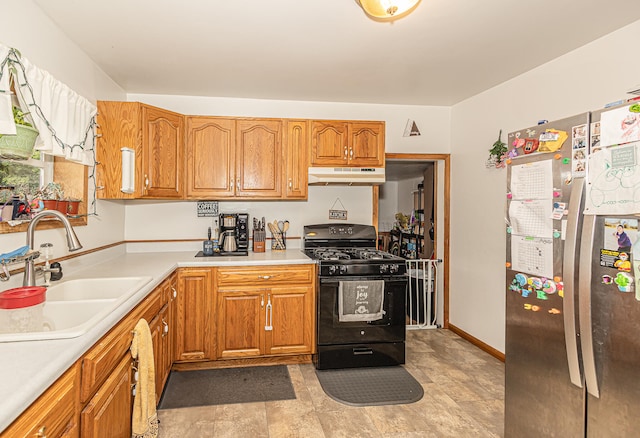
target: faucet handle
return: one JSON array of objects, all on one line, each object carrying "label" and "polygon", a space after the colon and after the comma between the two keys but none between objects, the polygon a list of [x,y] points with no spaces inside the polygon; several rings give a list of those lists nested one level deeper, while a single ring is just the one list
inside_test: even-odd
[{"label": "faucet handle", "polygon": [[55,263],[51,263],[50,270],[50,281],[57,281],[63,278],[63,274],[62,268],[59,262],[53,262]]}]

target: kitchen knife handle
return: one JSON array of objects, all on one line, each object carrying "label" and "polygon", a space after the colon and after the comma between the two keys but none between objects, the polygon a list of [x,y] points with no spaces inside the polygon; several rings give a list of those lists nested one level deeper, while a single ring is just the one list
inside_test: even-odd
[{"label": "kitchen knife handle", "polygon": [[582,200],[584,185],[584,178],[574,178],[571,188],[571,192],[568,209],[568,215],[563,260],[563,270],[562,275],[564,296],[562,301],[563,305],[564,329],[566,351],[571,383],[578,387],[582,388],[582,379],[579,362],[576,327],[575,300],[575,281],[578,228],[582,210]]},{"label": "kitchen knife handle", "polygon": [[593,251],[596,215],[585,215],[583,223],[583,231],[581,240],[580,255],[579,305],[579,313],[580,335],[585,380],[588,393],[599,399],[599,392],[595,362],[595,358],[592,331],[593,333],[591,306],[591,290],[592,268],[591,258]]}]

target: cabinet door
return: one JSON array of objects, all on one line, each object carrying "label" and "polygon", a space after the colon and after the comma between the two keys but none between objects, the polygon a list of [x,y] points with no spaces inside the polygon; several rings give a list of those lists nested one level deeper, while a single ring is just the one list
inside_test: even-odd
[{"label": "cabinet door", "polygon": [[183,170],[184,116],[157,108],[148,106],[142,106],[142,171],[143,197],[150,198],[180,198],[184,196],[183,181]]},{"label": "cabinet door", "polygon": [[258,356],[262,354],[262,348],[264,341],[264,323],[263,314],[266,310],[266,296],[265,291],[228,289],[219,289],[217,294],[218,308],[217,328],[218,348],[217,358],[237,358]]},{"label": "cabinet door", "polygon": [[231,119],[208,117],[187,117],[187,159],[186,176],[187,184],[186,193],[187,197],[199,199],[208,198],[221,198],[235,196],[235,121]]},{"label": "cabinet door", "polygon": [[157,315],[149,324],[149,326],[152,338],[153,352],[156,387],[155,391],[157,400],[160,397],[164,383],[163,379],[164,355],[162,339],[162,325],[160,315]]},{"label": "cabinet door", "polygon": [[385,131],[383,122],[350,122],[349,127],[349,165],[356,166],[363,166],[380,167],[384,166],[384,149]]},{"label": "cabinet door", "polygon": [[267,302],[271,307],[266,325],[271,326],[271,330],[266,331],[265,348],[265,354],[273,355],[286,354],[310,354],[314,351],[315,342],[314,337],[315,327],[313,291],[311,286],[297,286],[291,287],[271,288],[267,293]]},{"label": "cabinet door", "polygon": [[205,360],[213,358],[214,345],[212,325],[214,317],[212,273],[210,269],[182,269],[179,274],[179,285],[177,313],[176,348],[176,360],[181,361]]},{"label": "cabinet door", "polygon": [[178,276],[174,273],[170,278],[168,283],[170,290],[169,312],[168,316],[169,320],[169,344],[170,352],[167,358],[169,372],[176,357],[177,347],[176,348],[178,323],[177,325],[178,311],[177,307],[178,301]]},{"label": "cabinet door", "polygon": [[282,196],[283,151],[282,146],[282,122],[278,120],[240,120],[236,122],[237,132],[236,179],[236,196],[258,198],[277,198]]},{"label": "cabinet door", "polygon": [[[97,119],[99,135],[96,141],[96,197],[100,199],[133,199],[141,196],[141,147],[142,143],[141,134],[141,106],[138,102],[97,101],[98,112]],[[136,181],[135,185],[136,193],[125,193],[121,192],[122,170],[122,147],[130,148],[135,150],[135,169]]]},{"label": "cabinet door", "polygon": [[339,121],[312,121],[311,150],[311,166],[336,165],[345,165],[348,160],[348,133],[347,122]]},{"label": "cabinet door", "polygon": [[306,199],[308,186],[308,160],[309,138],[309,122],[304,120],[287,120],[285,133],[286,137],[285,144],[286,174],[284,193],[285,197],[289,199]]},{"label": "cabinet door", "polygon": [[121,361],[98,391],[85,407],[81,414],[81,437],[86,438],[102,437],[107,438],[131,438],[131,420],[133,399],[132,394],[132,363],[130,355],[126,355]]}]

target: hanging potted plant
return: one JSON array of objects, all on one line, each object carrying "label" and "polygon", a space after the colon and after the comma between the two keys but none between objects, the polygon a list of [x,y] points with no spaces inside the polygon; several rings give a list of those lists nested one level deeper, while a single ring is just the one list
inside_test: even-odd
[{"label": "hanging potted plant", "polygon": [[24,113],[18,106],[13,106],[13,115],[16,126],[16,135],[4,134],[0,136],[0,158],[23,160],[29,159],[33,154],[35,143],[39,133],[25,117],[30,113]]}]

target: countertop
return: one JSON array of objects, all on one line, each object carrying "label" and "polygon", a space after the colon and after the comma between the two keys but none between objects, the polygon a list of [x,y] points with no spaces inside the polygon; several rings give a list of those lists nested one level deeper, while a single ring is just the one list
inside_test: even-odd
[{"label": "countertop", "polygon": [[[84,263],[77,261],[71,263],[75,269],[70,274],[66,274],[61,281],[84,278],[118,277],[129,276],[149,276],[153,279],[85,334],[77,338],[40,341],[29,341],[0,343],[0,427],[1,432],[15,419],[91,347],[172,272],[179,267],[250,266],[282,264],[306,264],[315,263],[298,249],[289,249],[285,251],[257,253],[249,252],[249,256],[207,257],[195,257],[195,251],[181,252],[124,252],[114,255],[112,251],[110,258],[96,262]],[[63,268],[66,262],[62,262]]]}]

